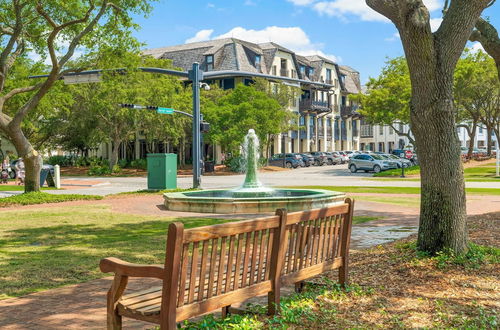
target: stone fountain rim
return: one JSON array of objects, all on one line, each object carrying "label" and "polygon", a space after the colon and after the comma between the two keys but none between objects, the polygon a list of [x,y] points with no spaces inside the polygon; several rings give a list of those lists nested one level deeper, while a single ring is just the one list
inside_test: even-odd
[{"label": "stone fountain rim", "polygon": [[179,192],[164,193],[164,198],[168,199],[197,201],[255,201],[266,202],[290,200],[299,201],[303,199],[309,200],[313,197],[315,200],[323,198],[339,196],[345,196],[345,193],[341,192],[319,189],[304,189],[282,188],[277,188],[274,190],[287,191],[309,191],[318,193],[320,194],[314,194],[302,196],[278,196],[272,197],[268,196],[262,197],[263,196],[251,197],[226,197],[220,196],[216,197],[212,196],[190,196],[187,194],[203,191],[230,191],[234,189],[212,189],[191,191]]}]

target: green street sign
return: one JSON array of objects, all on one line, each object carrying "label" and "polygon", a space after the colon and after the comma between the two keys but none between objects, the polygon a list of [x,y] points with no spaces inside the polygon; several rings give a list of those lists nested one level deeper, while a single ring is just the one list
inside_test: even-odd
[{"label": "green street sign", "polygon": [[162,114],[172,114],[174,113],[174,109],[170,108],[168,108],[159,107],[158,106],[157,113]]}]

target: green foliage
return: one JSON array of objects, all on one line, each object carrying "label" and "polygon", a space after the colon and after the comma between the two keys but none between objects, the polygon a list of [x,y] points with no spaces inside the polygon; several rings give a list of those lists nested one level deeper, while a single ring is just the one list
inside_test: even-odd
[{"label": "green foliage", "polygon": [[359,111],[365,117],[367,121],[373,124],[388,125],[398,122],[405,124],[409,124],[409,107],[411,95],[411,84],[408,66],[405,57],[399,57],[388,60],[379,77],[377,78],[371,78],[367,84],[367,94],[361,94],[349,97],[361,103],[362,107]]},{"label": "green foliage", "polygon": [[323,306],[322,300],[340,300],[344,299],[348,296],[353,296],[358,297],[369,296],[374,293],[374,288],[362,287],[356,284],[349,285],[344,288],[339,284],[325,277],[320,278],[322,285],[307,285],[302,293],[295,293],[289,296],[282,296],[280,303],[280,315],[269,317],[264,316],[267,310],[265,306],[250,304],[247,305],[247,309],[256,315],[231,315],[224,319],[218,319],[211,315],[205,316],[199,321],[195,322],[185,321],[184,326],[188,329],[250,329],[271,328],[284,329],[300,327],[306,324],[321,324],[324,320],[326,315],[335,316],[336,310],[329,306]]},{"label": "green foliage", "polygon": [[81,200],[98,200],[103,198],[102,196],[88,195],[68,194],[64,194],[58,195],[41,192],[31,192],[0,199],[0,207],[5,207],[15,205],[29,205],[51,203],[56,203],[68,201]]},{"label": "green foliage", "polygon": [[88,172],[87,170],[87,175],[90,176],[97,176],[108,175],[112,173],[111,169],[110,169],[109,165],[105,164],[96,163],[92,163],[90,166]]},{"label": "green foliage", "polygon": [[147,160],[145,159],[135,159],[137,160],[132,160],[129,165],[130,168],[141,169],[146,170],[147,168]]},{"label": "green foliage", "polygon": [[471,243],[468,250],[465,254],[457,255],[452,250],[439,252],[435,257],[437,268],[442,269],[448,268],[451,265],[456,265],[461,266],[467,269],[478,269],[485,264],[496,264],[500,263],[500,248],[489,246],[482,246]]},{"label": "green foliage", "polygon": [[478,269],[487,264],[500,264],[500,248],[492,246],[484,246],[471,243],[469,245],[466,253],[458,255],[451,250],[443,251],[438,252],[434,257],[425,252],[419,250],[415,241],[410,241],[412,242],[399,243],[396,247],[407,252],[409,254],[413,254],[420,259],[429,259],[433,261],[438,269],[444,270],[452,266],[459,266],[468,269]]},{"label": "green foliage", "polygon": [[288,124],[290,113],[281,106],[278,101],[274,99],[262,91],[258,91],[255,87],[238,84],[235,89],[217,99],[212,100],[210,99],[205,100],[203,107],[204,118],[211,124],[211,129],[207,136],[207,138],[210,142],[220,144],[223,148],[225,152],[230,152],[234,155],[238,155],[243,140],[249,129],[253,128],[258,136],[262,146],[266,145],[271,135],[281,133],[284,124]]}]

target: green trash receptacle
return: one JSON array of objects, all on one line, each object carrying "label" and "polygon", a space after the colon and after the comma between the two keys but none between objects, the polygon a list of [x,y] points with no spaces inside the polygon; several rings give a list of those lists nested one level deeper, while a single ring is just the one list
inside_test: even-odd
[{"label": "green trash receptacle", "polygon": [[160,154],[148,154],[147,157],[148,183],[148,189],[160,190],[169,189],[173,189],[177,188],[177,154],[172,154],[162,153]]}]

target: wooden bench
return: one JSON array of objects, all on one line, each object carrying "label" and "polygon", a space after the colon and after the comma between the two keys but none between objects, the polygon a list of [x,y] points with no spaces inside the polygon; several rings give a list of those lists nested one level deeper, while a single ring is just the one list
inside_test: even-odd
[{"label": "wooden bench", "polygon": [[[353,202],[347,198],[344,204],[328,208],[287,214],[286,210],[277,210],[275,216],[188,229],[184,230],[182,223],[170,223],[168,231],[165,266],[131,264],[115,258],[102,259],[100,264],[101,272],[115,272],[114,280],[107,296],[107,329],[120,329],[123,316],[159,324],[162,329],[175,329],[178,322],[222,308],[223,316],[232,304],[240,303],[252,297],[268,294],[268,314],[275,314],[279,305],[281,284],[298,283],[330,269],[340,268],[340,283],[347,283],[348,249],[352,216]],[[123,295],[129,277],[147,277],[162,279],[163,285],[138,292]]]}]

